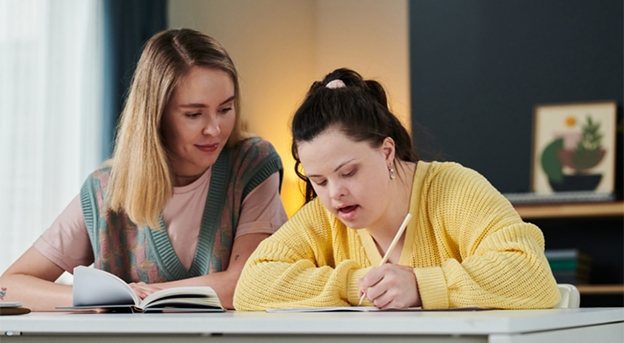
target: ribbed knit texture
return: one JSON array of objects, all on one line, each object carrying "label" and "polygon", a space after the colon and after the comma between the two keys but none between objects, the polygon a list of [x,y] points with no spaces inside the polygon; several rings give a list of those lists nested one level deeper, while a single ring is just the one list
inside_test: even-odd
[{"label": "ribbed knit texture", "polygon": [[271,175],[279,171],[281,176],[283,170],[280,157],[269,142],[256,138],[252,138],[243,141],[231,148],[225,147],[213,166],[209,189],[202,219],[196,252],[190,269],[186,268],[179,259],[173,247],[161,215],[161,228],[151,228],[147,226],[138,226],[130,220],[124,211],[116,212],[109,209],[106,200],[106,188],[110,173],[109,167],[95,171],[85,182],[81,190],[81,203],[87,229],[93,249],[96,268],[111,272],[127,282],[137,282],[154,283],[184,279],[227,270],[243,201],[248,194]]},{"label": "ribbed knit texture", "polygon": [[[523,222],[511,205],[485,178],[474,171],[454,163],[430,163],[419,162],[413,184],[410,212],[415,217],[408,226],[400,264],[412,266],[416,275],[424,309],[438,309],[477,306],[486,308],[517,309],[551,308],[558,303],[560,295],[545,256],[543,234],[535,225]],[[358,305],[357,281],[382,259],[379,252],[370,248],[371,236],[364,230],[354,230],[347,227],[328,211],[317,198],[306,205],[273,235],[261,243],[247,262],[237,285],[234,301],[236,309],[253,311],[274,308],[295,308]],[[367,306],[373,305],[365,300]]]}]

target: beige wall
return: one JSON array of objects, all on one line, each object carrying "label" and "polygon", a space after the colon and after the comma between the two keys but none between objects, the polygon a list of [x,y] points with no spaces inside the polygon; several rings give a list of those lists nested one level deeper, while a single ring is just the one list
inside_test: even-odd
[{"label": "beige wall", "polygon": [[409,129],[409,107],[408,28],[407,0],[169,0],[169,21],[171,29],[185,27],[196,29],[214,37],[224,45],[232,57],[240,73],[243,117],[247,122],[249,130],[270,141],[283,159],[285,172],[282,196],[289,217],[299,208],[303,201],[293,169],[294,161],[290,155],[290,119],[311,84],[335,68],[348,67],[357,71],[367,78],[373,78],[381,82],[390,94],[391,107]]}]

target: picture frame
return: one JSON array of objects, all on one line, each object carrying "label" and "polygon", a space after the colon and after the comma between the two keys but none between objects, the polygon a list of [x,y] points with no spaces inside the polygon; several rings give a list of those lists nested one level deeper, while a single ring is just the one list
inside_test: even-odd
[{"label": "picture frame", "polygon": [[616,126],[616,116],[617,104],[614,100],[597,102],[553,104],[542,104],[534,106],[531,183],[531,191],[538,194],[549,194],[569,192],[581,192],[607,194],[612,195],[615,190]]}]

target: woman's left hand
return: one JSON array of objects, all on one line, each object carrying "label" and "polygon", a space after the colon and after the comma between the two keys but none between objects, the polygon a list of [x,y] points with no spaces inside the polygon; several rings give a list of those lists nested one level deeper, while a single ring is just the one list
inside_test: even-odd
[{"label": "woman's left hand", "polygon": [[147,284],[143,282],[140,282],[136,283],[130,283],[128,284],[141,299],[145,298],[151,294],[158,291],[162,289],[164,289],[165,288],[158,285],[160,284]]},{"label": "woman's left hand", "polygon": [[360,297],[365,293],[369,301],[379,308],[405,308],[418,306],[422,305],[418,288],[418,285],[414,271],[411,267],[392,264],[386,264],[371,270],[363,277],[358,282],[359,291],[358,296]]}]

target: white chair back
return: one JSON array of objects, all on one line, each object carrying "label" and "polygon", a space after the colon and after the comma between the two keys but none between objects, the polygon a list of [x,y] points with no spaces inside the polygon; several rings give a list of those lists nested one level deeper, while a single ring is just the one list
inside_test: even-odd
[{"label": "white chair back", "polygon": [[558,288],[561,295],[561,301],[553,308],[579,308],[580,304],[580,294],[578,290],[574,285],[568,284],[558,284]]}]

